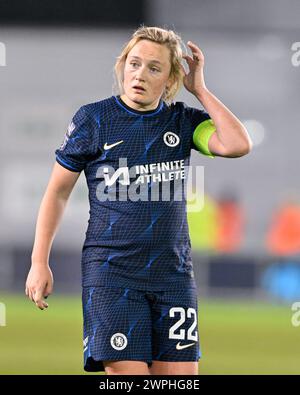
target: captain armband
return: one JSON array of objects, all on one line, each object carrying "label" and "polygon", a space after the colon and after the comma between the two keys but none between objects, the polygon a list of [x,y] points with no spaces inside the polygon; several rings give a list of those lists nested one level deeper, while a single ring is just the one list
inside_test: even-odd
[{"label": "captain armband", "polygon": [[211,119],[207,119],[199,124],[196,128],[193,134],[193,142],[197,150],[201,152],[203,154],[212,158],[216,157],[210,152],[210,151],[208,147],[208,142],[212,134],[216,131],[216,127]]}]

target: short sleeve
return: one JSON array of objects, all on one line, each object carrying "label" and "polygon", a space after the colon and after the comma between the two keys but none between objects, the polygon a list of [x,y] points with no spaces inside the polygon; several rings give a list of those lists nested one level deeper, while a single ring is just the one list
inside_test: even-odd
[{"label": "short sleeve", "polygon": [[209,114],[205,111],[204,110],[186,106],[185,110],[191,122],[192,133],[193,133],[197,126],[204,121],[211,118],[210,117]]},{"label": "short sleeve", "polygon": [[56,156],[56,161],[61,165],[71,171],[80,172],[84,169],[91,155],[93,124],[91,119],[88,114],[85,106],[82,106],[75,114],[72,119],[65,134],[63,143],[61,145],[55,152]]}]

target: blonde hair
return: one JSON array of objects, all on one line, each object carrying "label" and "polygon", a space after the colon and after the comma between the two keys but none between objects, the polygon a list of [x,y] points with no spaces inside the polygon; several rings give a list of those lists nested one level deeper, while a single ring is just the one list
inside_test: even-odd
[{"label": "blonde hair", "polygon": [[170,51],[170,58],[171,68],[169,78],[171,76],[172,84],[169,88],[166,88],[161,98],[168,105],[170,105],[176,95],[182,87],[183,79],[183,73],[181,69],[182,51],[181,44],[183,44],[181,37],[172,30],[168,30],[157,27],[147,27],[142,25],[134,32],[130,40],[125,45],[120,56],[118,56],[114,68],[116,82],[115,83],[115,87],[119,94],[124,94],[124,88],[123,84],[124,78],[124,72],[125,64],[128,54],[137,43],[142,40],[147,40],[167,46]]}]

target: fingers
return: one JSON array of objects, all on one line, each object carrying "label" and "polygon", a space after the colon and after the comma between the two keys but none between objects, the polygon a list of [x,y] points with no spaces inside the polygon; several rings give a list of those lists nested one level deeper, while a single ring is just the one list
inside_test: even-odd
[{"label": "fingers", "polygon": [[28,288],[26,284],[25,293],[26,295],[33,303],[34,301],[33,297],[32,292],[29,287]]},{"label": "fingers", "polygon": [[41,309],[42,311],[44,308],[48,308],[48,304],[43,300],[43,291],[40,289],[38,289],[34,294],[34,301],[37,307]]},{"label": "fingers", "polygon": [[29,299],[33,302],[34,302],[33,293],[33,292],[29,290]]},{"label": "fingers", "polygon": [[48,304],[46,302],[43,298],[47,298],[52,292],[53,286],[53,276],[51,271],[49,267],[44,267],[32,266],[27,277],[25,285],[25,293],[30,300],[41,310],[48,308]]},{"label": "fingers", "polygon": [[193,42],[189,41],[188,41],[187,45],[188,45],[193,53],[196,52],[201,52],[200,48],[195,44]]},{"label": "fingers", "polygon": [[193,58],[191,56],[187,55],[183,55],[183,57],[187,62],[190,66],[193,62]]},{"label": "fingers", "polygon": [[53,283],[48,282],[44,292],[44,296],[47,296],[48,298],[49,294],[50,296],[53,290]]},{"label": "fingers", "polygon": [[[40,309],[42,310],[48,308],[48,304],[43,300],[43,294],[44,294],[43,290],[40,289],[36,290],[31,290],[27,287],[26,286],[25,293],[30,300]],[[48,298],[49,294],[48,292],[48,295],[45,291],[44,299]]]},{"label": "fingers", "polygon": [[200,48],[197,45],[190,41],[188,41],[187,45],[188,45],[192,52],[192,57],[188,55],[185,55],[182,57],[186,59],[188,63],[195,62],[200,62],[203,58],[204,57],[202,52]]}]

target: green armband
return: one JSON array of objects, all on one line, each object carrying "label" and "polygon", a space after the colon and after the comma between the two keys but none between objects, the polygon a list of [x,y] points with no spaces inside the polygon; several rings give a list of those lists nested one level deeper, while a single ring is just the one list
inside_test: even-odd
[{"label": "green armband", "polygon": [[214,132],[216,131],[216,127],[211,119],[207,119],[199,124],[196,128],[193,134],[193,142],[197,149],[199,151],[205,155],[209,156],[209,157],[213,158],[215,157],[210,151],[208,147],[208,143],[209,139]]}]

